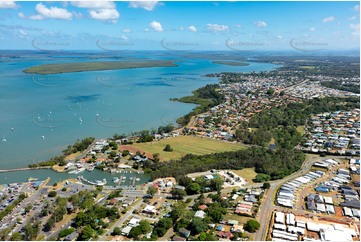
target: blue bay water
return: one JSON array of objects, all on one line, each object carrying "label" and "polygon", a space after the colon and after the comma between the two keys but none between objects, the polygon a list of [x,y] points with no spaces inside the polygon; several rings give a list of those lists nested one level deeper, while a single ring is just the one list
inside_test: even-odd
[{"label": "blue bay water", "polygon": [[[203,76],[208,73],[266,71],[274,69],[275,65],[267,63],[252,63],[248,66],[230,66],[215,64],[206,59],[190,59],[172,58],[177,60],[178,67],[164,67],[70,73],[54,75],[35,75],[23,73],[24,69],[33,66],[48,63],[70,62],[67,58],[37,58],[33,57],[0,62],[0,137],[7,140],[0,143],[0,169],[26,167],[29,163],[41,161],[60,154],[66,146],[73,143],[78,139],[91,136],[98,138],[105,138],[110,137],[115,133],[121,134],[153,128],[175,122],[177,118],[191,111],[196,105],[170,101],[169,98],[180,97],[190,95],[192,91],[207,84],[219,82],[216,78],[207,78]],[[81,57],[73,61],[85,61]],[[171,59],[166,56],[156,58]]]}]

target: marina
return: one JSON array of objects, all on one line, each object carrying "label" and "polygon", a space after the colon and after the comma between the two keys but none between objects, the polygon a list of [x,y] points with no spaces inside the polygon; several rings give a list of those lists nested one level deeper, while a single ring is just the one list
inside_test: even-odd
[{"label": "marina", "polygon": [[[69,179],[76,179],[80,174],[70,174],[67,172],[56,172],[51,169],[32,169],[27,168],[23,169],[18,169],[15,171],[4,173],[0,176],[0,184],[6,184],[22,182],[27,182],[29,178],[38,178],[38,180],[44,180],[48,178],[51,178],[50,182],[53,183],[58,182]],[[95,169],[91,172],[85,172],[81,173],[83,177],[90,181],[101,180],[105,178],[108,181],[112,181],[113,177],[118,177],[120,181],[120,184],[124,185],[128,185],[130,181],[127,179],[133,174],[122,172],[121,179],[119,178],[119,174],[112,174],[108,172],[97,170],[99,169]],[[136,185],[140,185],[149,181],[151,176],[148,174],[140,174],[136,176],[141,180],[136,181]]]}]

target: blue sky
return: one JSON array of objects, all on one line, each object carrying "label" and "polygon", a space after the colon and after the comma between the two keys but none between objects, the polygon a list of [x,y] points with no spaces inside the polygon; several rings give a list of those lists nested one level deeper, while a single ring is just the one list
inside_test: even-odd
[{"label": "blue sky", "polygon": [[288,50],[299,49],[310,50],[314,49],[337,50],[359,49],[360,33],[360,15],[359,2],[224,2],[163,2],[151,1],[145,2],[73,1],[64,2],[34,1],[20,2],[0,1],[0,49],[70,49],[107,50],[135,49],[140,50],[246,50]]}]

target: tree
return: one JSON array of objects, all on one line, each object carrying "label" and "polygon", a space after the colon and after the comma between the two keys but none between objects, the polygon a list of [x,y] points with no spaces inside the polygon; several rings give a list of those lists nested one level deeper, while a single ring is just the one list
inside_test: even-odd
[{"label": "tree", "polygon": [[267,181],[271,179],[270,175],[265,174],[261,173],[257,174],[254,180],[256,182],[263,182]]},{"label": "tree", "polygon": [[171,191],[172,196],[176,199],[180,199],[180,200],[184,198],[186,196],[186,192],[184,190],[180,189],[173,188]]},{"label": "tree", "polygon": [[162,227],[166,229],[167,230],[173,226],[173,222],[172,219],[163,217],[163,218],[160,219],[157,224],[157,227]]},{"label": "tree", "polygon": [[92,238],[95,234],[95,230],[93,230],[91,226],[87,224],[88,225],[85,225],[81,234],[80,237],[82,241],[86,241]]},{"label": "tree", "polygon": [[13,241],[23,241],[24,240],[22,234],[20,232],[16,232],[11,236],[10,240]]},{"label": "tree", "polygon": [[211,180],[210,183],[210,187],[214,190],[218,191],[221,190],[222,186],[224,182],[222,178],[218,176],[217,177]]},{"label": "tree", "polygon": [[198,194],[200,192],[201,188],[201,187],[198,183],[194,182],[190,183],[187,187],[187,193],[191,195],[196,194]]},{"label": "tree", "polygon": [[281,91],[279,95],[282,96],[284,96],[285,92],[283,91]]},{"label": "tree", "polygon": [[148,188],[147,193],[148,194],[152,197],[156,194],[157,190],[157,189],[153,187],[149,187],[151,188]]},{"label": "tree", "polygon": [[123,150],[122,153],[123,158],[124,157],[130,154],[129,150]]},{"label": "tree", "polygon": [[135,227],[133,227],[130,231],[128,235],[128,237],[133,238],[135,239],[133,240],[138,240],[139,235],[143,234],[142,233],[141,228],[140,230],[139,226]]},{"label": "tree", "polygon": [[151,232],[151,227],[149,222],[145,220],[142,220],[138,223],[140,224],[136,227],[139,227],[141,231],[143,234],[147,234],[147,233]]},{"label": "tree", "polygon": [[269,182],[265,182],[265,184],[264,182],[262,188],[265,189],[269,189],[270,187],[270,183]]},{"label": "tree", "polygon": [[40,230],[40,222],[37,222],[33,224],[29,223],[25,226],[25,231],[24,229],[25,236],[25,240],[35,240]]},{"label": "tree", "polygon": [[171,218],[172,218],[174,222],[178,220],[178,218],[179,218],[183,215],[184,215],[186,207],[186,204],[183,202],[179,202],[175,204],[172,209],[171,214]]},{"label": "tree", "polygon": [[172,149],[171,146],[168,144],[166,144],[165,148],[162,150],[168,152],[172,152],[173,151],[173,147]]},{"label": "tree", "polygon": [[158,153],[154,153],[153,156],[153,161],[155,162],[159,162],[160,160],[160,154]]},{"label": "tree", "polygon": [[194,219],[193,217],[191,224],[189,226],[193,234],[195,235],[206,231],[208,227],[207,225],[201,218],[195,217]]},{"label": "tree", "polygon": [[48,193],[48,197],[55,197],[57,194],[57,192],[55,191],[51,191]]},{"label": "tree", "polygon": [[66,236],[74,232],[74,228],[68,228],[61,230],[59,233],[59,237],[61,238]]},{"label": "tree", "polygon": [[191,223],[190,220],[191,219],[186,218],[182,218],[176,223],[175,230],[175,231],[179,231],[180,228],[185,228]]},{"label": "tree", "polygon": [[117,235],[121,235],[121,229],[118,227],[114,228],[114,229],[112,233],[113,236]]},{"label": "tree", "polygon": [[116,157],[117,153],[116,151],[112,150],[110,153],[110,158],[112,158]]},{"label": "tree", "polygon": [[274,90],[272,89],[268,89],[267,91],[267,95],[272,95],[274,92]]},{"label": "tree", "polygon": [[218,241],[218,239],[216,237],[209,233],[203,232],[201,232],[198,237],[197,240],[200,241]]},{"label": "tree", "polygon": [[248,220],[246,224],[244,225],[244,229],[249,232],[252,233],[256,231],[260,228],[260,226],[259,222],[253,219],[249,219],[251,220]]}]

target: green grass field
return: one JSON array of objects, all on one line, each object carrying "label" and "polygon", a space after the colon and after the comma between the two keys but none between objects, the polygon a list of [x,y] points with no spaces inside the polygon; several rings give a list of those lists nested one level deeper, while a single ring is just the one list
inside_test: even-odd
[{"label": "green grass field", "polygon": [[255,178],[257,174],[254,169],[255,168],[245,168],[241,170],[232,170],[232,172],[233,172],[237,175],[242,177],[242,178],[246,179],[249,185],[251,185],[256,184],[251,180]]},{"label": "green grass field", "polygon": [[[141,150],[152,154],[159,153],[162,161],[173,159],[178,159],[189,153],[197,155],[202,155],[212,153],[228,151],[234,151],[244,149],[244,146],[216,140],[212,139],[192,136],[179,136],[149,143],[134,143],[132,146]],[[173,152],[168,152],[162,151],[167,143],[173,148]]]}]

